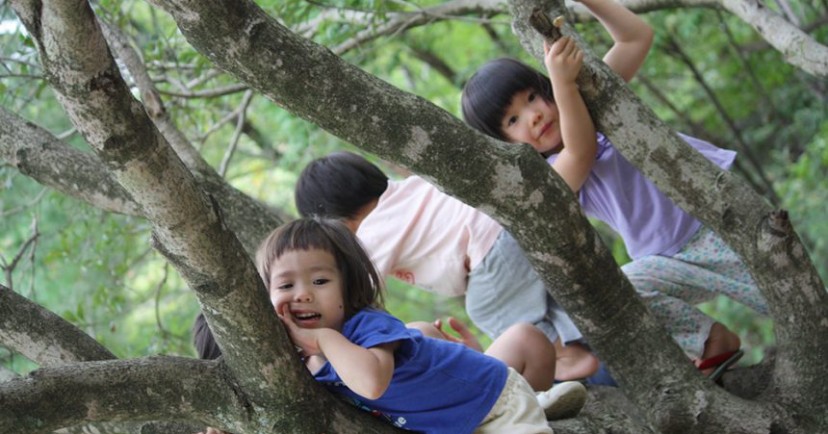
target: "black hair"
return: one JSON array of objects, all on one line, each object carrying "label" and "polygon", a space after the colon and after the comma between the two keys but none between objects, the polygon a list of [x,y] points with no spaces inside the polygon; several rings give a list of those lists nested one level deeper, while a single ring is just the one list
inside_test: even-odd
[{"label": "black hair", "polygon": [[195,320],[192,330],[193,336],[193,342],[200,359],[215,359],[223,355],[215,340],[211,330],[208,325],[204,316],[203,313],[199,313]]},{"label": "black hair", "polygon": [[333,153],[313,161],[307,165],[300,175],[295,188],[295,200],[298,211],[304,217],[316,215],[330,218],[349,219],[354,218],[365,205],[379,198],[387,189],[388,178],[379,168],[361,156],[345,151]]},{"label": "black hair", "polygon": [[510,105],[515,94],[528,89],[536,90],[545,100],[552,102],[554,98],[550,80],[543,74],[531,67],[517,60],[509,58],[500,58],[488,62],[475,72],[465,85],[462,92],[461,103],[462,114],[465,122],[474,128],[492,137],[506,141],[506,137],[502,130],[502,122],[506,109]]},{"label": "black hair", "polygon": [[281,226],[270,233],[257,250],[256,257],[257,270],[269,291],[272,263],[287,251],[318,249],[328,252],[334,257],[342,280],[343,298],[345,302],[345,319],[349,318],[359,311],[369,307],[383,309],[383,284],[371,260],[352,231],[341,221],[316,217],[295,220]]}]

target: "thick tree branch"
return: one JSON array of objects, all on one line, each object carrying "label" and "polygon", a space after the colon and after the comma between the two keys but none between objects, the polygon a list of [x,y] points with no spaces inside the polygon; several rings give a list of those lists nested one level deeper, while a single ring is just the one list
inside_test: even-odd
[{"label": "thick tree branch", "polygon": [[[762,0],[625,0],[621,2],[629,9],[639,14],[657,10],[687,7],[723,8],[753,27],[759,35],[777,50],[783,54],[787,62],[816,77],[828,77],[828,48],[802,30],[793,22],[787,20],[763,4]],[[437,21],[461,18],[473,13],[490,15],[504,13],[503,2],[499,0],[455,0],[413,12],[387,14],[387,19],[382,26],[362,32],[354,38],[334,48],[334,53],[341,54],[369,41],[383,36],[402,32],[411,28]],[[588,21],[593,19],[584,7],[574,3],[571,8],[577,21]],[[366,26],[369,19],[363,14],[349,14],[345,19],[351,22],[364,20]]]},{"label": "thick tree branch", "polygon": [[[103,210],[128,215],[143,216],[142,208],[114,179],[102,161],[94,155],[82,152],[57,139],[48,132],[0,107],[0,158],[38,182]],[[271,208],[241,192],[220,178],[210,167],[205,176],[200,172],[195,173],[199,186],[219,203],[227,224],[237,235],[244,245],[246,251],[252,255],[261,240],[274,228],[287,219],[286,213]]]},{"label": "thick tree branch", "polygon": [[143,103],[149,116],[185,164],[192,170],[206,175],[214,171],[171,120],[164,106],[159,93],[147,71],[145,66],[138,53],[132,48],[127,39],[120,30],[102,22],[102,28],[109,44],[117,56],[125,65],[140,92]]},{"label": "thick tree branch", "polygon": [[[448,192],[488,212],[505,224],[520,240],[554,290],[554,295],[574,317],[597,350],[619,364],[619,379],[642,397],[639,404],[663,401],[663,393],[707,391],[712,405],[734,410],[724,393],[713,388],[695,373],[682,352],[646,310],[580,211],[570,191],[548,168],[544,161],[527,148],[517,150],[480,135],[452,116],[421,99],[401,92],[344,62],[326,50],[296,37],[249,2],[202,2],[177,0],[157,2],[171,12],[190,43],[222,67],[281,105],[346,140],[415,171],[437,179]],[[472,180],[449,176],[461,170],[458,165],[475,167],[482,177]],[[647,345],[638,345],[634,351],[619,342],[637,342],[645,334]],[[744,432],[754,432],[769,419],[758,418]],[[576,264],[589,264],[605,274],[589,273]],[[661,367],[662,376],[653,376],[653,364]],[[556,215],[556,226],[546,224],[550,215]],[[685,414],[691,421],[697,414]],[[211,17],[226,18],[220,22]]]},{"label": "thick tree branch", "polygon": [[[90,6],[84,0],[68,0],[43,3],[36,0],[13,1],[13,8],[35,40],[42,64],[59,101],[75,125],[118,181],[141,207],[152,226],[155,245],[178,270],[190,287],[194,289],[231,373],[245,399],[252,403],[246,410],[268,416],[236,419],[240,431],[261,432],[283,429],[298,432],[331,432],[334,426],[365,432],[387,432],[388,427],[367,417],[354,421],[355,409],[334,398],[312,379],[296,357],[286,333],[274,314],[262,283],[252,263],[233,233],[229,231],[221,211],[211,198],[203,194],[190,173],[149,119],[140,103],[134,99],[120,75]],[[331,410],[309,421],[297,409],[320,405]],[[90,418],[89,412],[72,417]],[[173,413],[161,412],[155,415],[166,417]],[[43,426],[54,426],[50,420]]]},{"label": "thick tree branch", "polygon": [[106,211],[130,215],[142,215],[141,209],[121,186],[114,182],[106,168],[95,156],[81,152],[67,145],[46,131],[0,107],[0,159],[4,160],[15,167],[22,173],[42,184],[53,188],[68,196],[73,197]]},{"label": "thick tree branch", "polygon": [[[756,416],[747,424],[742,422],[742,432],[764,432],[777,417],[767,404],[740,402],[712,387],[695,374],[676,345],[649,316],[607,252],[594,235],[565,186],[531,150],[502,147],[498,142],[480,136],[451,116],[420,99],[400,92],[347,64],[328,51],[296,37],[250,2],[158,0],[154,1],[171,13],[188,40],[211,60],[289,110],[348,141],[421,174],[438,179],[447,192],[493,214],[518,237],[552,287],[555,296],[574,317],[598,352],[616,365],[619,379],[656,418],[679,409],[669,428],[680,430],[695,426],[700,429],[716,419],[718,426],[737,426],[735,416],[749,411]],[[761,204],[747,208],[760,214],[748,216],[734,214],[729,204],[713,203],[714,209],[705,211],[707,219],[723,218],[730,225],[743,225],[741,235],[749,243],[763,211],[771,211],[754,193],[738,198],[746,188],[724,173],[710,169],[710,163],[694,154],[669,131],[649,124],[644,130],[628,126],[625,131],[640,138],[616,140],[642,146],[633,158],[638,163],[647,158],[672,162],[669,173],[667,187],[696,197],[712,188],[738,205]],[[618,94],[618,99],[601,98],[613,108],[603,110],[616,116],[609,122],[599,115],[604,130],[613,131],[636,115],[648,121],[655,117],[637,104],[619,80],[603,75],[587,77],[582,86]],[[706,406],[680,409],[665,394],[691,400],[704,395]],[[468,180],[450,176],[460,170],[458,164],[476,167],[481,179]],[[615,270],[599,277],[569,264],[591,264],[592,269]],[[640,136],[649,136],[654,143],[670,143],[652,150],[641,144]],[[823,306],[801,313],[804,320],[817,318]],[[560,216],[554,228],[545,224],[549,215]],[[634,352],[618,342],[638,342]],[[812,266],[803,276],[815,276]]]},{"label": "thick tree branch", "polygon": [[[598,129],[607,135],[621,152],[674,201],[718,233],[741,255],[771,306],[772,315],[776,322],[778,342],[792,342],[780,356],[780,360],[795,360],[808,365],[807,369],[786,373],[787,379],[777,392],[783,395],[801,392],[804,382],[819,382],[819,354],[828,351],[828,324],[820,319],[828,316],[828,294],[784,212],[773,211],[765,201],[743,183],[715,166],[685,144],[645,106],[638,99],[608,67],[591,53],[586,54],[582,74],[588,77],[579,83],[580,89]],[[532,2],[513,1],[512,6],[516,27],[526,48],[540,59],[540,41],[536,33],[525,24],[534,9]],[[550,10],[553,16],[563,13],[560,6],[545,2],[543,10]],[[824,402],[812,403],[815,412],[822,413]],[[638,403],[646,405],[646,398]]]},{"label": "thick tree branch", "polygon": [[[237,394],[227,382],[227,376],[221,363],[174,357],[152,357],[127,361],[117,360],[75,363],[37,370],[25,377],[0,383],[0,433],[43,433],[89,421],[102,421],[162,419],[182,421],[204,421],[219,427],[232,428],[235,420],[246,420],[248,414],[244,397]],[[222,411],[216,411],[216,402],[221,403]]]},{"label": "thick tree branch", "polygon": [[[258,275],[231,232],[227,231],[220,211],[202,194],[189,173],[147,117],[141,105],[133,99],[111,57],[91,9],[86,2],[74,0],[40,5],[34,2],[18,2],[14,4],[17,14],[35,38],[42,63],[59,100],[78,129],[107,165],[118,181],[142,206],[145,215],[153,225],[153,232],[160,249],[207,305],[207,315],[219,317],[221,301],[235,303],[231,308],[243,310],[234,319],[236,324],[213,324],[216,336],[240,378],[251,386],[251,390],[268,390],[260,386],[277,380],[261,376],[266,369],[276,359],[287,365],[288,360],[276,350],[276,342],[289,349],[285,334],[277,334],[277,321],[267,300]],[[257,339],[231,341],[224,326],[246,327]]]},{"label": "thick tree branch", "polygon": [[0,344],[23,355],[41,366],[55,366],[70,362],[115,359],[114,355],[87,334],[52,312],[32,302],[4,286],[0,284]]}]

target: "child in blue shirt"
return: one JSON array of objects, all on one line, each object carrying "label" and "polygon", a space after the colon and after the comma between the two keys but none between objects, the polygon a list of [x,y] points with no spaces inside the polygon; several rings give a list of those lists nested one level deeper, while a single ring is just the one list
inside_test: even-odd
[{"label": "child in blue shirt", "polygon": [[[633,261],[622,268],[629,280],[685,351],[705,373],[721,373],[722,369],[713,370],[716,365],[724,367],[736,361],[741,354],[738,336],[693,306],[723,293],[763,313],[767,313],[767,305],[742,261],[719,237],[677,206],[621,155],[603,135],[597,133],[575,81],[582,65],[582,54],[572,39],[565,37],[545,48],[545,64],[549,78],[524,64],[511,59],[497,59],[481,67],[468,82],[463,91],[462,106],[464,119],[473,127],[495,138],[514,143],[528,143],[543,156],[577,196],[586,214],[605,222],[623,238]],[[643,63],[652,41],[652,32],[644,22],[612,0],[581,0],[607,28],[615,42],[603,61],[628,82]],[[729,169],[736,154],[694,138],[681,136],[693,147],[722,168]]]},{"label": "child in blue shirt", "polygon": [[[285,325],[306,366],[318,381],[353,404],[401,428],[428,433],[553,433],[546,419],[574,416],[584,404],[586,391],[579,382],[565,382],[538,396],[519,372],[502,361],[458,343],[424,336],[420,329],[410,328],[383,310],[382,281],[353,233],[343,224],[334,220],[307,218],[294,221],[278,228],[267,237],[257,252],[256,262],[277,314]],[[515,325],[513,333],[536,333],[532,339],[514,339],[518,346],[531,342],[533,346],[541,345],[546,355],[509,361],[522,370],[531,370],[533,365],[543,364],[548,376],[544,383],[533,386],[550,388],[554,379],[554,347],[540,330],[528,325]],[[195,342],[212,355],[217,355],[202,332],[210,330],[202,325]],[[538,348],[513,348],[510,356],[537,355]],[[498,339],[513,337],[511,328]],[[505,344],[496,340],[490,348],[496,348]]]}]

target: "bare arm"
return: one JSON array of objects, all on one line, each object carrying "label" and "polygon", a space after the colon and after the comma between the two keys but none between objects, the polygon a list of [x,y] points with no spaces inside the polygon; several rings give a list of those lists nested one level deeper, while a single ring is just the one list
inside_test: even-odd
[{"label": "bare arm", "polygon": [[604,56],[603,61],[626,81],[630,81],[641,67],[651,47],[653,39],[653,30],[645,21],[615,0],[580,0],[609,32],[614,42],[612,46]]},{"label": "bare arm", "polygon": [[289,312],[278,314],[283,323],[287,326],[289,334],[294,344],[300,347],[306,356],[322,355],[329,362],[347,387],[355,393],[368,399],[376,399],[384,394],[390,383],[394,369],[394,359],[393,355],[398,343],[385,344],[370,348],[365,348],[352,343],[339,332],[330,328],[310,329],[300,328],[293,320]]},{"label": "bare arm", "polygon": [[597,150],[596,133],[594,125],[575,81],[582,65],[583,54],[571,38],[565,37],[555,42],[551,47],[545,45],[545,62],[550,78],[558,112],[563,148],[554,162],[552,167],[574,192],[578,191],[586,180],[593,166]]},{"label": "bare arm", "polygon": [[331,364],[346,386],[354,392],[368,399],[376,399],[382,396],[389,386],[394,370],[394,349],[398,346],[397,342],[366,348],[354,344],[347,340],[342,334],[331,329],[321,329],[319,342],[322,353]]}]

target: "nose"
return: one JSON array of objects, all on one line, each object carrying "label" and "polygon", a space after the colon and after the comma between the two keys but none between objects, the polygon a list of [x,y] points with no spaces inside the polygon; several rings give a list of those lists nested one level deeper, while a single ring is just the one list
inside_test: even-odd
[{"label": "nose", "polygon": [[543,118],[543,114],[542,111],[536,108],[530,108],[530,114],[529,119],[530,119],[533,126],[536,125],[541,122]]},{"label": "nose", "polygon": [[295,302],[305,302],[303,303],[311,302],[313,299],[312,293],[306,285],[297,285],[296,289],[294,292],[294,296],[293,298]]}]

